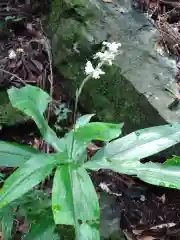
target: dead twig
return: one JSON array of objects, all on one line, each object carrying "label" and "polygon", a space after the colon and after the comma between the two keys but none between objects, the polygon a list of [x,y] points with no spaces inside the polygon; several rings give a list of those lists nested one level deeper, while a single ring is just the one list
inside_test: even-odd
[{"label": "dead twig", "polygon": [[[45,35],[43,29],[41,21],[40,22],[41,30],[43,34],[42,33],[43,39],[43,44],[44,42],[43,46],[44,46],[47,53],[48,57],[49,64],[50,76],[48,76],[48,79],[50,83],[50,91],[49,93],[52,100],[53,98],[53,78],[52,61],[52,55],[51,46],[49,40]],[[50,114],[52,109],[52,105],[50,104],[49,103],[47,114],[47,120],[48,122],[50,118]],[[46,145],[47,149],[46,148],[46,152],[49,152],[50,148],[49,149],[49,145]]]},{"label": "dead twig", "polygon": [[10,75],[15,78],[19,80],[20,84],[21,82],[25,87],[26,83],[26,82],[15,74],[12,73],[4,69],[0,68],[0,71]]}]

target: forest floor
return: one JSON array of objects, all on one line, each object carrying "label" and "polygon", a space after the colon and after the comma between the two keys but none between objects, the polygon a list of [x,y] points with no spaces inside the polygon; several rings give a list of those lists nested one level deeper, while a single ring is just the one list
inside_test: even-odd
[{"label": "forest floor", "polygon": [[[6,89],[12,86],[20,87],[29,84],[35,85],[49,92],[53,98],[55,104],[60,103],[64,103],[68,108],[73,109],[73,102],[64,87],[64,80],[63,76],[56,76],[55,70],[51,61],[51,49],[49,41],[43,30],[41,22],[41,14],[47,14],[50,10],[50,5],[46,6],[40,13],[40,6],[36,4],[30,8],[26,3],[22,4],[22,1],[9,1],[8,6],[6,0],[4,3],[0,3],[0,19],[5,25],[5,31],[1,31],[0,62],[0,89]],[[116,202],[121,212],[120,227],[123,231],[127,239],[139,239],[143,240],[164,239],[180,239],[180,191],[146,184],[132,177],[113,173],[109,171],[100,170],[99,172],[90,174],[98,192],[103,192],[102,183],[106,184],[111,193],[116,198]],[[133,3],[136,7],[144,11],[148,11],[162,37],[158,43],[163,49],[171,54],[175,54],[177,58],[177,84],[180,84],[180,5],[179,1],[172,1],[158,0],[150,1],[140,0]],[[31,121],[27,123],[9,127],[3,127],[0,133],[0,140],[26,144],[39,148],[42,151],[46,151],[46,147],[35,126]],[[68,113],[68,119],[63,122],[65,131],[73,125],[72,114]],[[23,227],[24,221],[13,231],[22,232],[27,230]],[[48,120],[52,125],[54,122],[53,113],[47,114]],[[3,168],[0,172],[9,175],[14,169],[7,169]],[[90,146],[88,150],[91,155],[94,153],[93,146]],[[152,158],[150,160],[163,162],[163,159]],[[60,84],[56,84],[58,78],[62,80]],[[54,76],[50,73],[53,68]],[[52,85],[52,76],[54,80]]]}]

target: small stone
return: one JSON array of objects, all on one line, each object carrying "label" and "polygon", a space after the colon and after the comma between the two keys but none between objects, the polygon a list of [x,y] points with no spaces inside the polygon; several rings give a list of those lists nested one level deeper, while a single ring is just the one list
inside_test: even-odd
[{"label": "small stone", "polygon": [[146,199],[144,195],[141,195],[140,198],[140,200],[144,202]]}]

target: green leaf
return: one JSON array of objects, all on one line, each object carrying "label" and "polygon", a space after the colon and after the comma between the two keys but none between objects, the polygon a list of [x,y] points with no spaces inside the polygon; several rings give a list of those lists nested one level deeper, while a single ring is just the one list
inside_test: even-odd
[{"label": "green leaf", "polygon": [[89,169],[96,170],[100,168],[108,168],[112,170],[120,173],[124,173],[132,175],[135,175],[142,180],[148,183],[156,185],[164,186],[172,188],[176,188],[180,189],[180,167],[171,166],[173,162],[173,164],[179,162],[179,158],[175,158],[172,162],[166,162],[166,164],[161,164],[149,163],[143,164],[138,161],[143,158],[144,158],[161,151],[180,142],[180,124],[173,124],[145,129],[132,133],[124,137],[113,141],[109,143],[103,148],[98,151],[92,158],[92,160],[84,164],[84,168],[85,167]]},{"label": "green leaf", "polygon": [[43,115],[46,109],[48,104],[51,100],[49,95],[38,87],[28,85],[24,87],[19,89],[18,89],[14,87],[8,90],[8,93],[12,106],[20,110],[33,119],[38,127],[45,141],[51,145],[58,151],[62,151],[64,150],[62,145],[54,131],[48,126],[48,124]]},{"label": "green leaf", "polygon": [[11,233],[13,225],[13,213],[12,209],[8,206],[7,206],[2,209],[1,208],[0,215],[1,215],[0,219],[2,232],[3,236],[3,240],[10,240],[11,238]]},{"label": "green leaf", "polygon": [[170,166],[175,165],[176,166],[180,166],[180,157],[176,156],[174,156],[174,157],[165,161],[164,165],[169,165]]},{"label": "green leaf", "polygon": [[[99,210],[98,199],[93,185],[90,178],[85,169],[81,168],[76,168],[72,166],[65,165],[58,168],[55,173],[52,194],[52,206],[55,222],[57,224],[74,225],[76,230],[76,236],[78,240],[83,239],[96,240],[100,239],[98,230],[99,226]],[[93,237],[96,236],[96,238]]]},{"label": "green leaf", "polygon": [[78,129],[78,128],[83,126],[90,122],[91,118],[96,114],[87,114],[85,115],[84,115],[78,118],[75,125],[75,128]]},{"label": "green leaf", "polygon": [[73,133],[72,131],[65,136],[65,141],[64,141],[66,145],[66,147],[70,161],[73,162],[83,163],[87,158],[87,155],[86,150],[87,144],[80,143],[77,141],[76,140],[73,135]]},{"label": "green leaf", "polygon": [[70,170],[68,166],[62,166],[58,168],[57,168],[56,172],[55,172],[53,184],[52,195],[52,208],[54,216],[55,223],[58,224],[68,224],[73,225],[74,223],[73,208],[72,189],[70,175]]},{"label": "green leaf", "polygon": [[44,154],[40,154],[33,157],[26,162],[22,167],[18,169],[14,172],[11,175],[5,182],[0,192],[0,207],[2,207],[10,203],[20,197],[43,180],[45,179],[45,177],[49,175],[54,167],[57,163],[58,162],[57,155],[55,154],[50,155]]},{"label": "green leaf", "polygon": [[66,138],[66,148],[68,152],[70,159],[71,157],[73,161],[79,161],[83,162],[86,158],[85,151],[86,148],[88,143],[89,143],[93,140],[110,141],[110,140],[118,137],[121,133],[121,129],[123,126],[123,124],[116,124],[106,123],[96,122],[92,122],[90,123],[89,123],[84,126],[80,127],[74,131],[74,129],[66,135],[65,140]]},{"label": "green leaf", "polygon": [[[45,111],[47,107],[51,100],[50,96],[47,93],[40,89],[40,88],[29,85],[28,85],[24,87],[19,89],[19,88],[12,87],[12,88],[8,90],[8,93],[11,103],[20,110],[27,114],[28,116],[32,116],[30,115],[33,111],[35,114],[38,110],[38,113],[42,116]],[[29,101],[28,103],[27,105],[27,101]]]},{"label": "green leaf", "polygon": [[78,240],[85,240],[83,239],[90,240],[96,240],[100,239],[99,232],[99,224],[95,223],[84,223],[80,225],[80,235]]},{"label": "green leaf", "polygon": [[20,145],[13,143],[11,143],[0,141],[0,166],[3,167],[17,167],[21,166],[29,159],[35,155],[40,153],[39,151],[31,147],[23,146],[25,145]]},{"label": "green leaf", "polygon": [[139,165],[136,172],[137,177],[146,182],[152,184],[165,187],[171,188],[175,188],[180,189],[180,167],[178,167],[166,165],[154,163],[146,163],[144,164],[139,164]]},{"label": "green leaf", "polygon": [[53,219],[52,212],[48,210],[46,210],[44,214],[40,215],[36,220],[31,226],[29,233],[25,236],[24,240],[59,240],[60,238],[57,233],[54,232],[56,227],[54,222]]},{"label": "green leaf", "polygon": [[120,136],[122,127],[123,127],[123,124],[115,124],[99,122],[93,122],[86,124],[86,125],[79,128],[74,132],[76,141],[86,144],[92,141],[92,140],[109,141]]},{"label": "green leaf", "polygon": [[101,149],[94,155],[90,161],[84,164],[84,167],[94,170],[101,168],[109,168],[115,170],[119,172],[124,171],[130,172],[130,169],[133,173],[134,169],[132,163],[135,163],[134,167],[136,167],[137,161],[141,159],[157,153],[180,142],[180,124],[175,124],[171,125],[158,126],[140,130],[132,133],[126,136],[108,143],[105,147]]}]

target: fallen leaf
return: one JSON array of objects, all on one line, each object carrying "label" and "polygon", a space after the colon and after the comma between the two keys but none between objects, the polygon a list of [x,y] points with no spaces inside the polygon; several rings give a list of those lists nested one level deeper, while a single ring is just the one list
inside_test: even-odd
[{"label": "fallen leaf", "polygon": [[138,235],[139,235],[145,230],[141,230],[135,229],[136,230],[132,230],[133,234]]},{"label": "fallen leaf", "polygon": [[170,228],[176,225],[176,223],[170,222],[171,223],[166,223],[157,225],[150,228],[151,229],[159,229],[167,227]]},{"label": "fallen leaf", "polygon": [[20,224],[19,231],[23,233],[27,233],[29,228],[29,227],[28,223],[23,223],[21,226]]},{"label": "fallen leaf", "polygon": [[164,193],[159,199],[161,200],[163,204],[165,203],[166,199],[166,197]]},{"label": "fallen leaf", "polygon": [[154,240],[157,239],[151,236],[143,236],[137,239],[142,240]]},{"label": "fallen leaf", "polygon": [[90,143],[91,144],[88,144],[87,148],[89,158],[90,157],[94,155],[92,154],[94,154],[101,148],[92,143]]},{"label": "fallen leaf", "polygon": [[88,150],[92,151],[96,151],[100,149],[101,148],[92,143],[90,143],[90,145],[89,143],[87,147],[88,149]]},{"label": "fallen leaf", "polygon": [[103,0],[103,2],[108,3],[112,3],[114,1],[110,0]]},{"label": "fallen leaf", "polygon": [[136,239],[130,232],[124,231],[123,232],[127,240],[136,240]]}]

